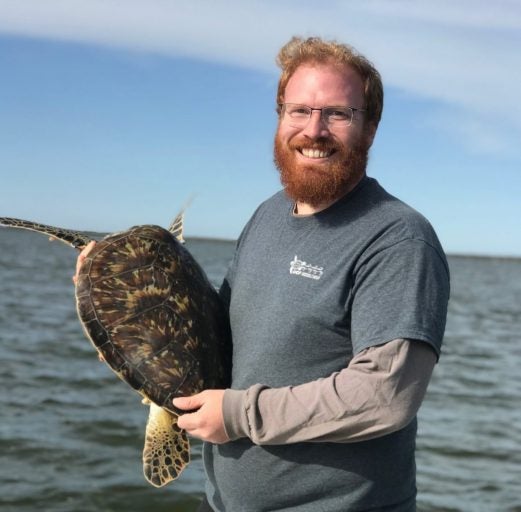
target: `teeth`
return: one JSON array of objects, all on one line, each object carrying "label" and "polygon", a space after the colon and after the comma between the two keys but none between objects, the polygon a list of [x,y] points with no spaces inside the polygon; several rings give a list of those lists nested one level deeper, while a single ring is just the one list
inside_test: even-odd
[{"label": "teeth", "polygon": [[324,151],[317,149],[312,149],[304,148],[300,151],[305,157],[312,158],[325,158],[329,156],[330,156],[331,152],[329,151]]}]

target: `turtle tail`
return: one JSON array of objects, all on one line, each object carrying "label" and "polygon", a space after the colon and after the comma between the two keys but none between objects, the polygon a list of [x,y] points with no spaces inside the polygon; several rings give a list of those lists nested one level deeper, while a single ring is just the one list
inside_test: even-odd
[{"label": "turtle tail", "polygon": [[184,216],[185,212],[190,205],[193,200],[193,195],[186,202],[170,225],[168,231],[176,238],[179,243],[183,244],[185,243],[184,236]]},{"label": "turtle tail", "polygon": [[83,249],[92,239],[81,233],[74,231],[20,219],[4,217],[0,217],[0,225],[2,226],[25,229],[45,234],[51,237],[59,240],[79,250]]}]

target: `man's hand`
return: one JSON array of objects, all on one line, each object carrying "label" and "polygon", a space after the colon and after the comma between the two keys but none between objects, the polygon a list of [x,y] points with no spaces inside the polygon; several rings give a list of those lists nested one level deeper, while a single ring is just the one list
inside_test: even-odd
[{"label": "man's hand", "polygon": [[196,411],[181,415],[178,419],[178,426],[186,430],[189,434],[202,440],[216,444],[220,444],[230,441],[225,431],[222,410],[222,406],[224,390],[206,390],[198,394],[188,397],[181,397],[173,400],[174,406],[182,410],[190,411],[197,409]]},{"label": "man's hand", "polygon": [[[86,257],[89,253],[94,247],[96,243],[95,241],[91,241],[80,253],[77,259],[76,266],[76,272],[72,279],[75,285],[77,284],[78,275],[81,267]],[[98,359],[103,362],[104,360],[103,356],[98,352]]]},{"label": "man's hand", "polygon": [[77,282],[77,280],[80,269],[86,257],[91,250],[92,250],[96,243],[95,241],[91,241],[80,253],[77,259],[76,266],[76,272],[72,279],[75,285]]}]

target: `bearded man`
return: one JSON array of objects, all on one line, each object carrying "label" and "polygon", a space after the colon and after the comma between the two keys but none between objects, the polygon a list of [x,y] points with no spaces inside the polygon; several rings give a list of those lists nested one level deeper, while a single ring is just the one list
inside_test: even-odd
[{"label": "bearded man", "polygon": [[410,512],[416,509],[415,460],[416,415],[438,357],[444,332],[449,292],[449,275],[445,255],[431,226],[421,215],[391,195],[366,174],[367,156],[377,130],[383,106],[383,90],[380,76],[370,62],[348,46],[315,38],[294,38],[279,51],[278,62],[282,69],[277,98],[279,120],[275,141],[275,159],[284,189],[258,207],[239,239],[234,259],[220,291],[228,306],[233,336],[233,365],[231,390],[212,390],[173,401],[178,408],[189,411],[179,418],[179,426],[206,442],[203,454],[207,478],[206,500],[199,509],[232,512],[281,511],[303,512],[390,511]]}]

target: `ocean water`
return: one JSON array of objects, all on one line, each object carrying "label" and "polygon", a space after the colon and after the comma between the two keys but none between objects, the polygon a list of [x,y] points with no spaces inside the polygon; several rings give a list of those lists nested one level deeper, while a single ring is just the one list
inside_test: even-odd
[{"label": "ocean water", "polygon": [[[193,443],[192,462],[178,480],[160,490],[148,485],[142,475],[141,458],[144,430],[148,411],[136,393],[114,376],[106,365],[98,361],[94,349],[85,338],[75,312],[72,281],[76,252],[59,242],[49,243],[45,236],[25,231],[0,229],[0,512],[30,512],[37,510],[53,512],[194,511],[202,493],[204,478],[198,442]],[[521,260],[451,257],[452,295],[442,358],[436,369],[426,399],[419,414],[418,463],[418,511],[521,512],[521,339]],[[189,239],[188,248],[200,262],[215,285],[220,283],[233,253],[234,243]]]}]

